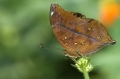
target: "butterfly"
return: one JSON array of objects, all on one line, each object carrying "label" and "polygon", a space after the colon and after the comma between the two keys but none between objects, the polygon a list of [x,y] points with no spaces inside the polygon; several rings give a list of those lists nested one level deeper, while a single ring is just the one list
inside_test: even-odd
[{"label": "butterfly", "polygon": [[60,6],[57,4],[51,4],[50,11],[50,21],[52,28],[53,31],[56,37],[60,43],[65,49],[65,51],[63,53],[66,55],[64,56],[74,57],[76,58],[80,56],[85,56],[93,53],[97,51],[107,45],[115,44],[116,42],[113,40],[112,39],[103,25],[97,20],[90,18],[86,18],[86,16],[80,13],[74,12],[70,12],[65,10]]}]

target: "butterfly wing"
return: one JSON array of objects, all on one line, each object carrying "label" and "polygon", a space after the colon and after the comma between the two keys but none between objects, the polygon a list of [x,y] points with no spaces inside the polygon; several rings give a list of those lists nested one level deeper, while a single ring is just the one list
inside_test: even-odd
[{"label": "butterfly wing", "polygon": [[77,57],[81,55],[85,55],[90,54],[97,51],[98,50],[103,47],[107,45],[115,43],[115,41],[113,41],[108,33],[102,24],[96,20],[88,18],[87,18],[83,15],[80,13],[70,12],[66,11],[63,9],[57,4],[52,4],[50,8],[50,20],[52,27],[54,33],[60,43],[60,44],[68,51],[64,53],[67,55]]}]

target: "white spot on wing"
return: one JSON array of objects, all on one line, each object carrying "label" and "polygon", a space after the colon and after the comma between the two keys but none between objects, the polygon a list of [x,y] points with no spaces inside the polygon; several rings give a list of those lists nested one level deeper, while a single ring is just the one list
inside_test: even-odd
[{"label": "white spot on wing", "polygon": [[51,13],[51,17],[54,13],[54,12],[53,10]]},{"label": "white spot on wing", "polygon": [[84,45],[86,43],[82,42],[81,44]]},{"label": "white spot on wing", "polygon": [[67,43],[64,44],[67,45]]},{"label": "white spot on wing", "polygon": [[76,45],[78,43],[75,42],[74,44]]},{"label": "white spot on wing", "polygon": [[64,38],[67,39],[67,37]]}]

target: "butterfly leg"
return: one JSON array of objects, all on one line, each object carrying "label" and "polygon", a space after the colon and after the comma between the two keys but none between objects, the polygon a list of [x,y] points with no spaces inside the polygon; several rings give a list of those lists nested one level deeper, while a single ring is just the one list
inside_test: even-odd
[{"label": "butterfly leg", "polygon": [[71,57],[69,56],[75,63],[76,61],[75,57]]}]

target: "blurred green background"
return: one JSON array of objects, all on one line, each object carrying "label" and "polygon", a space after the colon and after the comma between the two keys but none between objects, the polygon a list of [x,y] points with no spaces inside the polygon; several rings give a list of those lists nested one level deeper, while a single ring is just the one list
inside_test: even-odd
[{"label": "blurred green background", "polygon": [[[52,3],[56,3],[63,7],[66,10],[70,11],[79,12],[85,15],[90,18],[98,19],[100,11],[100,5],[99,7],[100,0],[0,0],[0,79],[84,79],[82,74],[70,65],[75,63],[69,58],[63,55],[61,50],[54,49],[48,50],[50,49],[41,49],[40,47],[40,43],[44,44],[47,47],[55,47],[59,48],[64,49],[58,42],[52,31],[52,29],[49,20],[49,12],[50,6]],[[98,66],[94,68],[94,69],[90,74],[91,79],[120,79],[120,18],[117,18],[108,30],[112,38],[118,42],[114,45],[111,45],[103,48],[103,49],[92,55],[92,62],[90,62],[94,65],[98,65]],[[120,2],[119,0],[117,3]]]}]

